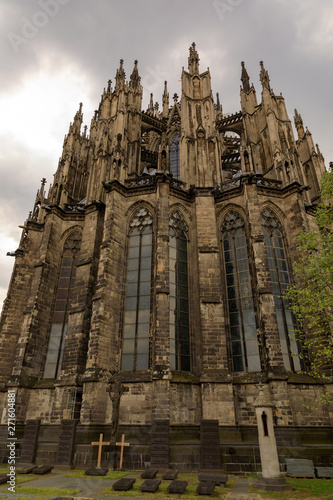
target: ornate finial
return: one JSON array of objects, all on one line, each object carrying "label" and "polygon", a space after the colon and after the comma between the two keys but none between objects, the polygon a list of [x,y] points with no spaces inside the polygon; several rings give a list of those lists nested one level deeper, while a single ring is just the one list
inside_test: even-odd
[{"label": "ornate finial", "polygon": [[190,55],[189,53],[188,64],[188,69],[190,74],[199,74],[199,58],[198,53],[196,49],[196,45],[194,41],[189,49]]},{"label": "ornate finial", "polygon": [[263,61],[260,61],[261,70],[260,73],[260,78],[262,85],[263,89],[266,88],[270,91],[270,82],[269,78],[268,73],[265,69],[263,63]]},{"label": "ornate finial", "polygon": [[41,183],[42,186],[45,186],[46,182],[46,178],[42,178]]},{"label": "ornate finial", "polygon": [[174,102],[177,103],[178,99],[178,95],[176,92],[173,96]]},{"label": "ornate finial", "polygon": [[134,67],[132,73],[130,77],[130,86],[134,88],[135,88],[139,87],[141,79],[138,72],[138,66],[137,68],[138,62],[138,60],[135,60],[134,63]]},{"label": "ornate finial", "polygon": [[243,89],[245,92],[249,92],[250,88],[249,80],[249,76],[245,67],[244,61],[242,61],[241,64],[242,68],[241,79],[243,85]]},{"label": "ornate finial", "polygon": [[298,112],[296,108],[295,111],[294,121],[297,132],[300,139],[304,137],[305,134],[304,129],[303,121],[300,114]]},{"label": "ornate finial", "polygon": [[120,61],[120,66],[116,74],[116,90],[123,88],[125,83],[125,73],[123,68],[123,64],[124,60],[122,58]]},{"label": "ornate finial", "polygon": [[169,95],[167,89],[167,81],[165,81],[164,84],[163,102],[163,115],[164,117],[168,116],[169,108]]},{"label": "ornate finial", "polygon": [[107,90],[109,94],[111,91],[111,84],[112,82],[110,78],[108,81],[108,85]]}]

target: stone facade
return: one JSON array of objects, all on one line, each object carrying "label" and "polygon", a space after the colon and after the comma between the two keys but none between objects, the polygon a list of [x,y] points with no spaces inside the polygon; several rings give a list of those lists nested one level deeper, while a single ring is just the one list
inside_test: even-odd
[{"label": "stone facade", "polygon": [[150,428],[152,420],[170,420],[170,461],[182,468],[197,468],[200,462],[200,424],[202,419],[219,420],[222,460],[228,471],[245,472],[259,470],[254,402],[258,394],[257,383],[264,383],[274,405],[274,420],[281,456],[289,456],[284,445],[293,442],[301,455],[306,457],[311,439],[318,444],[318,464],[327,462],[327,447],[321,455],[320,448],[331,431],[333,409],[325,406],[316,411],[306,408],[330,386],[314,380],[307,374],[296,374],[309,353],[302,354],[301,345],[290,338],[292,315],[287,301],[281,302],[280,293],[293,280],[292,263],[299,258],[297,234],[314,227],[313,210],[319,199],[319,179],[325,171],[324,160],[309,131],[304,129],[300,115],[295,111],[296,140],[282,95],[276,96],[270,87],[269,76],[261,62],[261,103],[257,103],[256,92],[242,63],[241,111],[224,116],[219,99],[212,96],[210,70],[200,73],[198,55],[194,43],[190,48],[187,71],[182,70],[182,97],[174,95],[171,107],[165,82],[161,112],[152,95],[147,111],[141,111],[142,91],[137,62],[127,83],[122,60],[112,89],[110,80],[91,123],[89,137],[86,126],[82,132],[82,104],[66,136],[54,183],[46,194],[44,178],[15,254],[15,266],[1,318],[0,414],[2,426],[6,425],[7,388],[15,389],[18,432],[22,434],[25,420],[41,419],[41,444],[37,451],[37,460],[54,459],[62,418],[79,418],[76,436],[76,463],[89,463],[95,458],[90,444],[101,432],[118,440],[123,431],[131,445],[125,453],[126,467],[144,467],[149,461]]}]

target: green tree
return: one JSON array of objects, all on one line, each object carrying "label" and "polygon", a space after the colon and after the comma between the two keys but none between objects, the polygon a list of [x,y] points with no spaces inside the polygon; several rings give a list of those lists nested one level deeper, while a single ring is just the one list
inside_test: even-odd
[{"label": "green tree", "polygon": [[[289,287],[288,297],[291,301],[293,310],[299,321],[305,328],[306,333],[296,332],[308,354],[310,366],[310,373],[317,378],[333,376],[333,165],[330,163],[330,170],[323,175],[321,182],[321,202],[315,212],[315,219],[319,229],[301,233],[298,239],[302,256],[293,266],[297,283]],[[332,400],[333,392],[325,394],[321,402],[327,402]]]}]

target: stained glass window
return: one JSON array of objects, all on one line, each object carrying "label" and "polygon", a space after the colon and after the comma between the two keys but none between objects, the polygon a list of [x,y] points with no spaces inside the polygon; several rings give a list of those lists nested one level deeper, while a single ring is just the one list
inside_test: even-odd
[{"label": "stained glass window", "polygon": [[143,207],[130,222],[130,229],[128,255],[127,280],[122,352],[122,370],[126,371],[135,370],[146,370],[149,366],[149,339],[150,331],[151,287],[152,251],[152,218],[149,212]]},{"label": "stained glass window", "polygon": [[234,372],[251,371],[260,371],[261,369],[253,298],[249,265],[246,236],[243,219],[237,212],[231,211],[226,215],[222,228],[222,238],[227,296],[229,319],[231,352],[233,365]]},{"label": "stained glass window", "polygon": [[50,334],[49,343],[44,372],[44,378],[57,378],[60,373],[68,322],[68,313],[71,306],[71,302],[73,295],[73,289],[75,281],[76,268],[81,242],[81,234],[78,232],[74,232],[66,240],[64,246],[60,275],[58,284]]},{"label": "stained glass window", "polygon": [[284,295],[290,283],[288,268],[285,255],[285,251],[281,225],[277,218],[271,210],[265,208],[261,218],[265,240],[267,254],[275,306],[281,346],[285,369],[298,371],[303,369],[303,363],[299,356],[300,350],[300,346],[295,337],[295,329],[297,329],[297,322],[289,301]]},{"label": "stained glass window", "polygon": [[170,144],[170,172],[173,176],[174,178],[179,179],[180,177],[180,153],[179,146],[180,136],[179,134],[175,134],[172,138]]},{"label": "stained glass window", "polygon": [[187,239],[186,233],[188,229],[179,212],[174,212],[170,218],[169,247],[169,275],[170,297],[170,364],[172,370],[190,371],[190,349],[188,287]]}]

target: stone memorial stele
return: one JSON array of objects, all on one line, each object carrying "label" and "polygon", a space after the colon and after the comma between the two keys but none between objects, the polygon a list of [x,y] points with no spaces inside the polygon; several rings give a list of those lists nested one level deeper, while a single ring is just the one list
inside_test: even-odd
[{"label": "stone memorial stele", "polygon": [[34,420],[27,420],[24,433],[19,460],[19,463],[23,464],[34,464],[36,456],[38,442],[38,438],[41,420],[39,418]]},{"label": "stone memorial stele", "polygon": [[262,384],[258,384],[259,392],[258,397],[254,403],[256,414],[258,431],[260,455],[262,468],[262,476],[254,483],[254,487],[258,489],[276,491],[291,490],[292,488],[281,475],[273,422],[273,409],[274,405],[264,393],[264,389]]},{"label": "stone memorial stele", "polygon": [[73,460],[76,429],[78,423],[78,419],[63,419],[61,422],[61,429],[59,439],[58,449],[57,453],[56,462],[57,466],[71,466]]}]

